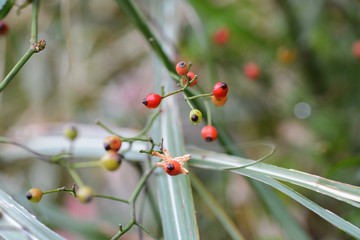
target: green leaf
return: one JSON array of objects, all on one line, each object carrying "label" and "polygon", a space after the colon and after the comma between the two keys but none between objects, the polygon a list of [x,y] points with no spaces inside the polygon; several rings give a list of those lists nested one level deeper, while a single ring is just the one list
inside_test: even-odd
[{"label": "green leaf", "polygon": [[0,0],[0,19],[1,19],[5,18],[13,6],[14,4],[14,0]]},{"label": "green leaf", "polygon": [[[274,179],[275,178],[280,179],[283,181],[290,182],[327,195],[358,207],[360,199],[360,188],[355,186],[333,181],[309,174],[289,169],[280,168],[268,164],[261,163],[249,167],[231,171],[254,179],[255,179],[271,186],[292,198],[330,223],[352,236],[356,238],[360,238],[360,229],[342,218],[326,209],[323,208],[287,186]],[[240,166],[244,164],[248,164],[250,160],[238,157],[231,156],[203,150],[193,149],[191,152],[192,158],[190,162],[192,166],[217,170],[219,170],[230,167]]]},{"label": "green leaf", "polygon": [[22,239],[42,239],[63,240],[63,238],[51,230],[41,223],[32,215],[25,209],[12,199],[11,197],[1,190],[0,191],[0,238],[5,240]]}]

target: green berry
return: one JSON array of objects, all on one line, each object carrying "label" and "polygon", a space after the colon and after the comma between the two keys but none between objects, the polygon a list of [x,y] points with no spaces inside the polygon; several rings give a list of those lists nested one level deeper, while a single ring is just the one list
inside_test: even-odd
[{"label": "green berry", "polygon": [[74,126],[67,126],[64,128],[64,132],[65,138],[66,136],[69,140],[74,141],[76,138],[78,134],[77,128]]},{"label": "green berry", "polygon": [[198,109],[195,109],[191,110],[191,111],[189,115],[190,122],[194,125],[196,125],[201,122],[202,118],[202,114]]}]

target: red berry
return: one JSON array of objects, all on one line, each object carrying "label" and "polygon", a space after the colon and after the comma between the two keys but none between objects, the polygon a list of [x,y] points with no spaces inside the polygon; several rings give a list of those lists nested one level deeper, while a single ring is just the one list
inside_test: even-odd
[{"label": "red berry", "polygon": [[255,63],[247,63],[244,67],[244,73],[247,78],[254,80],[258,79],[258,78],[260,75],[260,70],[259,66]]},{"label": "red berry", "polygon": [[230,32],[228,28],[226,27],[222,27],[218,29],[217,29],[213,35],[213,42],[218,45],[225,45],[229,40],[230,36]]},{"label": "red berry", "polygon": [[[196,74],[192,72],[188,72],[187,75],[187,76],[190,81],[194,79],[195,75]],[[197,81],[197,79],[195,80],[191,83],[190,82],[189,86],[193,86],[196,85]],[[188,83],[187,82],[187,80],[185,77],[183,83],[184,84]]]},{"label": "red berry", "polygon": [[169,160],[163,167],[164,171],[168,174],[172,176],[179,175],[177,174],[182,174],[182,168],[180,163],[174,160]]},{"label": "red berry", "polygon": [[228,87],[226,83],[222,82],[219,82],[214,85],[212,93],[213,95],[214,96],[219,99],[226,97],[228,91]]},{"label": "red berry", "polygon": [[109,136],[104,139],[103,144],[106,151],[111,150],[116,151],[116,152],[121,148],[122,142],[122,141],[119,136],[113,135],[114,136]]},{"label": "red berry", "polygon": [[227,96],[226,96],[223,98],[216,98],[215,96],[211,96],[211,100],[214,104],[215,105],[219,107],[225,105],[225,104],[227,101]]},{"label": "red berry", "polygon": [[151,94],[150,94],[145,98],[144,98],[142,102],[146,107],[151,108],[155,108],[159,106],[161,102],[162,98],[160,95],[153,93]]},{"label": "red berry", "polygon": [[356,41],[355,41],[352,46],[352,52],[355,57],[360,59],[360,40]]},{"label": "red berry", "polygon": [[181,62],[177,63],[176,68],[176,72],[181,76],[182,76],[186,75],[189,71],[189,65],[184,62],[185,61],[179,61]]},{"label": "red berry", "polygon": [[215,127],[211,126],[212,125],[208,125],[204,127],[203,127],[201,131],[201,134],[203,138],[206,142],[210,142],[216,140],[218,135],[218,133]]},{"label": "red berry", "polygon": [[3,21],[0,21],[0,36],[4,35],[8,32],[9,28],[7,23]]}]

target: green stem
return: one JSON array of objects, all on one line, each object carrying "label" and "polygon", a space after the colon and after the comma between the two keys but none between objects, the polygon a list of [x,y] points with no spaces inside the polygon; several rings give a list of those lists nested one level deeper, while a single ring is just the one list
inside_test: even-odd
[{"label": "green stem", "polygon": [[38,38],[38,15],[40,4],[40,0],[33,0],[32,14],[31,21],[31,35],[30,42],[31,46],[23,56],[16,64],[7,75],[0,84],[0,92],[2,92],[8,84],[9,84],[19,71],[25,64],[35,52],[33,45],[37,42]]},{"label": "green stem", "polygon": [[155,239],[159,239],[155,236],[148,230],[142,225],[138,223],[136,223],[137,226],[146,233],[152,238]]},{"label": "green stem", "polygon": [[137,198],[141,191],[141,190],[144,186],[147,180],[155,169],[156,169],[156,166],[153,166],[152,168],[148,170],[148,172],[143,175],[137,184],[131,196],[129,202],[134,205]]},{"label": "green stem", "polygon": [[147,21],[134,4],[133,1],[129,0],[115,0],[118,4],[128,15],[132,20],[139,30],[143,33],[144,37],[148,40],[153,49],[158,53],[158,55],[164,63],[167,69],[175,74],[175,70],[174,65],[169,59],[156,38],[152,33],[149,26],[148,25]]},{"label": "green stem", "polygon": [[207,115],[206,113],[207,119],[207,124],[211,126],[212,124],[212,120],[210,107],[207,101],[204,102],[206,110]]},{"label": "green stem", "polygon": [[43,192],[43,195],[48,194],[59,192],[69,192],[73,193],[75,191],[72,189],[66,189],[65,187],[61,187],[61,188],[54,189]]},{"label": "green stem", "polygon": [[97,121],[96,124],[108,132],[112,134],[116,135],[121,138],[122,141],[126,142],[141,141],[148,142],[150,141],[149,138],[142,138],[140,137],[146,135],[148,131],[149,131],[155,120],[159,115],[161,112],[161,110],[158,111],[150,117],[150,119],[146,126],[141,130],[139,134],[133,137],[127,138],[122,136],[118,134],[113,131],[103,123],[101,121]]},{"label": "green stem", "polygon": [[189,106],[190,106],[191,109],[195,109],[194,108],[190,101],[184,92],[183,96],[184,94],[184,98]]},{"label": "green stem", "polygon": [[216,200],[196,176],[196,175],[192,174],[191,177],[191,183],[194,188],[199,195],[202,200],[206,203],[208,207],[214,214],[218,219],[223,226],[231,237],[233,239],[240,240],[245,239],[239,231],[231,219],[227,214],[223,208]]},{"label": "green stem", "polygon": [[7,75],[4,79],[0,84],[0,92],[7,86],[16,75],[19,71],[25,64],[35,52],[33,48],[31,46],[23,56]]},{"label": "green stem", "polygon": [[67,168],[67,169],[69,173],[73,179],[76,184],[80,187],[81,187],[85,186],[84,182],[82,180],[79,175],[76,171],[76,170],[70,167]]},{"label": "green stem", "polygon": [[187,83],[185,86],[175,91],[169,93],[161,97],[164,98],[165,98],[176,94],[184,91],[187,86]]},{"label": "green stem", "polygon": [[212,96],[212,93],[206,93],[204,94],[200,94],[195,96],[189,97],[186,99],[191,100],[204,97],[208,97]]},{"label": "green stem", "polygon": [[111,240],[116,240],[118,239],[124,234],[131,229],[134,224],[135,226],[135,221],[134,219],[128,223],[124,228],[121,227],[118,233],[111,238]]},{"label": "green stem", "polygon": [[127,200],[114,197],[110,196],[102,195],[97,195],[99,194],[93,196],[96,198],[100,198],[112,200],[120,202],[129,204],[129,201]]},{"label": "green stem", "polygon": [[76,168],[76,169],[80,168],[84,168],[99,167],[101,166],[101,162],[99,161],[90,161],[88,162],[81,162],[73,163],[69,166],[72,168]]},{"label": "green stem", "polygon": [[35,44],[38,40],[38,19],[40,3],[40,0],[33,0],[32,13],[31,30],[31,34],[30,43],[31,45]]}]

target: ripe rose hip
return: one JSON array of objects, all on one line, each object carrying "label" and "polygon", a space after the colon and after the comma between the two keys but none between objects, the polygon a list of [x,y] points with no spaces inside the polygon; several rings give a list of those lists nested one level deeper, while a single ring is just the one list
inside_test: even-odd
[{"label": "ripe rose hip", "polygon": [[201,131],[202,138],[207,142],[209,142],[213,141],[217,139],[218,133],[216,128],[210,125],[206,125],[208,126],[203,127]]},{"label": "ripe rose hip", "polygon": [[219,82],[214,85],[212,93],[213,95],[214,96],[219,99],[226,97],[226,96],[228,92],[228,87],[226,83],[223,82]]},{"label": "ripe rose hip", "polygon": [[3,21],[0,21],[0,36],[2,36],[6,34],[7,34],[7,33],[9,29],[9,27],[7,23]]},{"label": "ripe rose hip", "polygon": [[259,66],[255,63],[247,63],[244,67],[244,75],[248,78],[252,80],[255,80],[259,78],[260,74],[260,70]]},{"label": "ripe rose hip", "polygon": [[352,46],[352,52],[355,57],[359,59],[360,59],[360,40],[358,40],[354,42]]},{"label": "ripe rose hip", "polygon": [[[195,75],[195,73],[189,71],[187,74],[186,74],[190,81],[194,79]],[[189,86],[191,87],[192,86],[196,85],[197,81],[197,79],[195,80],[188,85]],[[183,83],[184,84],[186,84],[187,80],[188,79],[184,78]]]},{"label": "ripe rose hip", "polygon": [[217,45],[226,45],[224,44],[228,43],[230,36],[230,32],[228,28],[226,27],[221,27],[216,30],[213,35],[213,42]]},{"label": "ripe rose hip", "polygon": [[146,107],[151,108],[155,108],[159,106],[161,102],[162,98],[161,96],[155,93],[153,93],[149,94],[146,98],[144,98],[142,102]]},{"label": "ripe rose hip", "polygon": [[177,63],[176,68],[176,72],[181,76],[182,76],[186,75],[189,71],[189,64],[185,63],[187,62],[181,61]]}]

